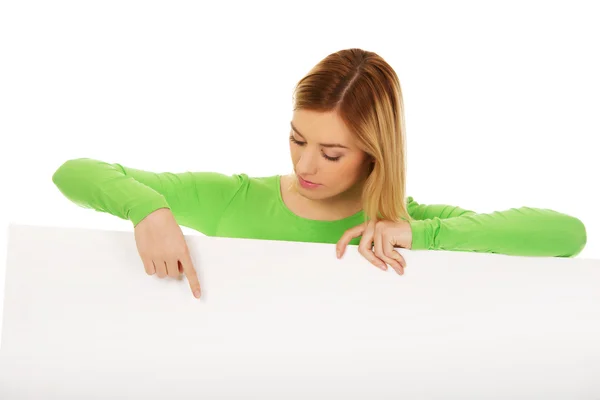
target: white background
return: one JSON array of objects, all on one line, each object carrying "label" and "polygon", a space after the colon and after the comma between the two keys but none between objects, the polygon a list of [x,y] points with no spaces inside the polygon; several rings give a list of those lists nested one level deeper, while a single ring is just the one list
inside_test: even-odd
[{"label": "white background", "polygon": [[600,259],[600,218],[598,214],[598,146],[600,97],[599,16],[594,2],[392,2],[368,1],[271,3],[252,1],[204,5],[199,2],[58,1],[4,1],[0,7],[0,149],[1,175],[0,288],[4,287],[7,225],[16,223],[132,230],[131,222],[78,207],[67,200],[52,183],[51,176],[69,158],[88,157],[154,171],[206,170],[264,176],[292,171],[287,144],[294,86],[318,61],[335,51],[354,46],[379,53],[396,70],[403,90],[408,141],[408,193],[420,203],[445,203],[484,213],[522,206],[549,208],[581,218],[587,228],[588,244],[579,257]]}]

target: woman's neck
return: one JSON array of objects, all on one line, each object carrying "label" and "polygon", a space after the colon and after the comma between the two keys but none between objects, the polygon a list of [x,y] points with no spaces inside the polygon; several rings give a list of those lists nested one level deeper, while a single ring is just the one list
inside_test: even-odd
[{"label": "woman's neck", "polygon": [[361,193],[361,187],[357,185],[346,191],[335,196],[324,199],[311,199],[303,196],[291,187],[296,179],[294,175],[282,176],[282,195],[284,202],[288,208],[298,216],[310,219],[329,221],[343,219],[351,216],[362,210]]}]

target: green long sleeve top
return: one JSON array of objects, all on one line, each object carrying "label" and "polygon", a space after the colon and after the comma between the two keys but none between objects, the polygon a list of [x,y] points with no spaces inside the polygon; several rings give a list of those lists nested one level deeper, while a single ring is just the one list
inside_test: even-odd
[{"label": "green long sleeve top", "polygon": [[[246,174],[227,175],[214,172],[159,173],[126,167],[118,163],[112,164],[88,158],[79,158],[66,161],[52,175],[53,182],[64,196],[79,206],[110,214],[132,222],[134,226],[155,210],[169,207],[178,224],[211,236],[328,243],[337,243],[346,230],[362,223],[364,219],[363,211],[343,219],[328,221],[307,219],[294,214],[283,202],[280,189],[280,176],[250,177]],[[407,210],[414,220],[410,222],[412,233],[412,250],[442,250],[496,253],[510,255],[571,257],[579,254],[586,244],[587,237],[584,224],[577,218],[548,209],[524,207],[489,213],[478,213],[453,206],[440,204],[426,205],[417,203],[412,197],[407,197]],[[360,241],[360,236],[349,243],[357,245]]]}]

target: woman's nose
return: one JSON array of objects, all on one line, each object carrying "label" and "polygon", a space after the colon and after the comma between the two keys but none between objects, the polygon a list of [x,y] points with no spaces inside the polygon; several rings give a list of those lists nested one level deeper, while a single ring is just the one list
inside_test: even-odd
[{"label": "woman's nose", "polygon": [[317,169],[318,155],[314,152],[304,150],[297,164],[297,173],[304,175],[309,175],[315,173]]}]

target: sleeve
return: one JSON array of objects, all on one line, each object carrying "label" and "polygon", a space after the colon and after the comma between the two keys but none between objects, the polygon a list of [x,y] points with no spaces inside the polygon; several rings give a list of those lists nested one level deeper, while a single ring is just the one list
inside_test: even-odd
[{"label": "sleeve", "polygon": [[463,209],[457,206],[453,206],[442,204],[436,204],[426,205],[420,204],[413,199],[413,197],[408,197],[408,201],[407,205],[408,211],[412,218],[419,220],[427,220],[436,217],[443,219],[451,218],[467,214],[476,214],[472,211]]},{"label": "sleeve", "polygon": [[242,186],[247,176],[243,174],[225,175],[214,172],[182,172],[178,173],[164,172],[159,173],[126,167],[117,163],[112,164],[89,158],[81,158],[65,161],[53,174],[52,181],[64,196],[79,206],[110,214],[131,221],[134,227],[153,211],[162,208],[170,209],[178,223],[212,236],[223,213],[237,192]]},{"label": "sleeve", "polygon": [[524,207],[486,213],[479,213],[447,205],[420,205],[409,196],[407,206],[409,213],[414,220],[410,222],[413,238],[411,250],[438,250],[482,252],[522,256],[572,257],[580,253],[586,245],[587,239],[586,229],[582,221],[572,216],[548,209]]}]

